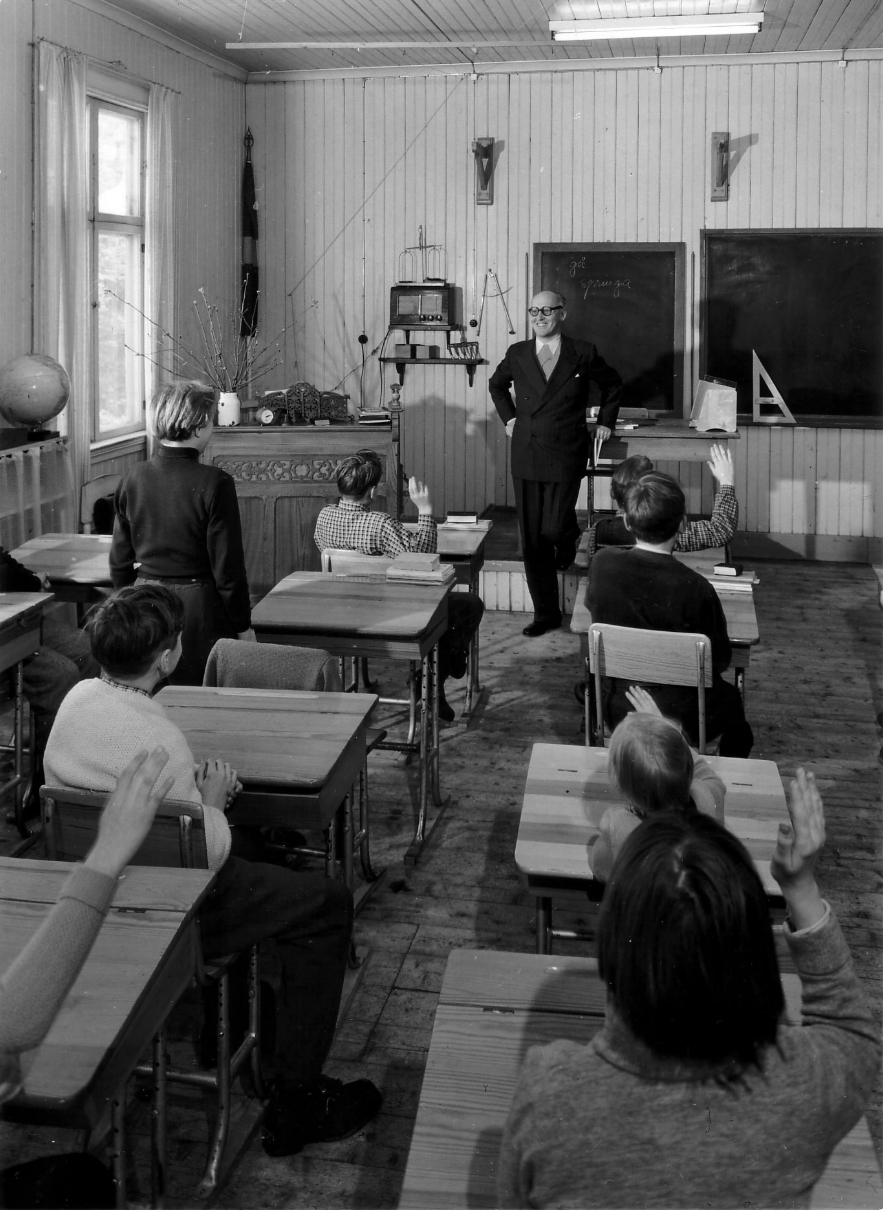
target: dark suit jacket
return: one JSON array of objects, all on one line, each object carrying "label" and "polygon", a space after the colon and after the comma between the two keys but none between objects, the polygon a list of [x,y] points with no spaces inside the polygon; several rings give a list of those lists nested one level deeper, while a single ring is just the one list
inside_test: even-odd
[{"label": "dark suit jacket", "polygon": [[[564,482],[585,473],[589,446],[585,415],[589,400],[590,384],[593,379],[600,388],[601,402],[598,423],[613,428],[621,400],[622,382],[619,374],[604,361],[593,344],[562,337],[558,361],[548,383],[536,357],[534,338],[511,345],[489,382],[490,395],[503,422],[517,417],[511,444],[511,468],[513,477],[544,482]],[[510,391],[514,385],[515,402]]]}]

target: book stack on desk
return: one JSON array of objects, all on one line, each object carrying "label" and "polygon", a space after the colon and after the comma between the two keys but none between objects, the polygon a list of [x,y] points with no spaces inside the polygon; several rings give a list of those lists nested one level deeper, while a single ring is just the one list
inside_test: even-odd
[{"label": "book stack on desk", "polygon": [[439,555],[434,553],[402,552],[387,569],[387,579],[417,583],[433,583],[444,584],[455,576],[454,566],[441,564]]},{"label": "book stack on desk", "polygon": [[461,511],[462,512],[453,511],[448,513],[444,522],[438,524],[437,528],[451,531],[462,530],[490,530],[492,522],[486,519],[480,519],[475,512]]},{"label": "book stack on desk", "polygon": [[719,594],[739,593],[744,592],[751,593],[759,580],[754,570],[747,570],[737,575],[729,575],[725,576],[713,574],[707,577]]}]

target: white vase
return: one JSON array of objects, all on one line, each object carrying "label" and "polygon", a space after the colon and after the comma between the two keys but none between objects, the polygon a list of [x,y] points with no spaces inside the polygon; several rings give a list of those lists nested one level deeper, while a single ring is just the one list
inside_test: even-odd
[{"label": "white vase", "polygon": [[237,392],[223,392],[219,393],[218,414],[218,426],[233,426],[240,424],[241,414],[240,400]]}]

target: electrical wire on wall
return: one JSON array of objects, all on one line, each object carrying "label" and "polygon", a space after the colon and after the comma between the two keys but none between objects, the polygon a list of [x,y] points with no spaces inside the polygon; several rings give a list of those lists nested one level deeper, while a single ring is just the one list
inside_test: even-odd
[{"label": "electrical wire on wall", "polygon": [[[371,189],[367,191],[367,168],[363,137],[363,194],[360,204],[335,235],[321,250],[310,265],[306,267],[295,284],[287,293],[293,311],[295,295],[356,220],[362,218],[363,267],[362,315],[363,325],[359,340],[362,347],[361,363],[352,369],[361,369],[365,372],[367,359],[384,348],[390,334],[389,329],[378,348],[366,355],[365,350],[369,339],[366,333],[367,323],[367,305],[366,301],[367,279],[367,205],[392,176],[418,141],[423,136],[437,116],[447,107],[466,77],[462,76],[409,141],[401,153]],[[380,393],[380,406],[383,407],[384,370],[381,362]],[[362,112],[362,124],[365,129],[365,83],[363,79]],[[364,389],[360,386],[360,403],[364,402],[362,395]],[[345,381],[353,371],[349,370],[341,381]],[[314,300],[311,306],[318,306],[318,300]],[[295,364],[297,368],[296,345],[295,341]]]}]

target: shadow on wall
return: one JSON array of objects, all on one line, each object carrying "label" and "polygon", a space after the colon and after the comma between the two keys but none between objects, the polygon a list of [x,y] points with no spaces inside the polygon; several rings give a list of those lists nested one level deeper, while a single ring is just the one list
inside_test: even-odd
[{"label": "shadow on wall", "polygon": [[[404,403],[402,463],[405,473],[426,480],[432,494],[433,509],[438,517],[450,509],[475,508],[480,514],[489,504],[511,504],[509,481],[508,447],[504,429],[491,405],[489,415],[482,413],[477,416],[461,404],[447,402],[439,393],[428,394],[419,399],[407,398],[407,381],[403,396]],[[475,392],[483,388],[476,377]]]}]

